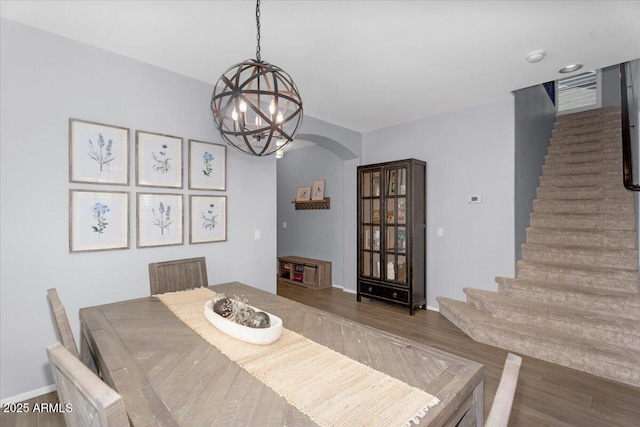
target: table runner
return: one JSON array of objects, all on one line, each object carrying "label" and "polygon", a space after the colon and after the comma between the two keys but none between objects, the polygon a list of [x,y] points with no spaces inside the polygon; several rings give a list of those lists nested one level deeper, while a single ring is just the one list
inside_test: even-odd
[{"label": "table runner", "polygon": [[221,332],[204,317],[204,306],[216,293],[204,287],[189,290],[156,295],[180,320],[229,358],[269,387],[310,418],[320,426],[378,426],[385,427],[393,425],[410,426],[412,422],[418,424],[420,418],[424,417],[429,408],[439,403],[437,398],[421,390],[354,360],[285,328],[277,341],[268,345],[254,345],[233,338]]}]

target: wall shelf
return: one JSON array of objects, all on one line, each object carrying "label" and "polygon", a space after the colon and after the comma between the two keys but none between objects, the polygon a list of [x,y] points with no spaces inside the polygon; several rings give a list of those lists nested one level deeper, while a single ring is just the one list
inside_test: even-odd
[{"label": "wall shelf", "polygon": [[295,205],[295,209],[298,210],[322,209],[330,209],[330,198],[328,197],[321,200],[301,201],[292,201],[291,203]]}]

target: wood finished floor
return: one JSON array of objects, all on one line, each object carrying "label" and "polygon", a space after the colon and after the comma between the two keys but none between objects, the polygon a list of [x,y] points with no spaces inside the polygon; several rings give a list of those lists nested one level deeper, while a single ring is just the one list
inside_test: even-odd
[{"label": "wood finished floor", "polygon": [[[533,426],[565,427],[569,426],[640,427],[640,389],[525,356],[524,355],[509,425],[526,427]],[[278,282],[278,295],[285,297],[334,314],[429,345],[483,364],[485,376],[484,391],[486,418],[499,382],[507,352],[498,348],[475,342],[438,312],[427,310],[418,310],[415,316],[409,316],[408,310],[400,306],[364,298],[359,304],[356,300],[356,295],[334,288],[315,290],[283,282]]]},{"label": "wood finished floor", "polygon": [[[524,356],[509,425],[526,427],[533,426],[565,427],[569,426],[640,427],[640,389],[535,359]],[[279,281],[277,294],[328,312],[402,336],[484,364],[485,380],[485,417],[490,407],[499,381],[507,351],[473,341],[454,325],[438,312],[418,310],[416,316],[410,316],[403,307],[367,299],[357,304],[356,296],[336,288],[323,289],[318,291]],[[64,421],[61,414],[33,413],[20,415],[0,413],[0,427],[64,427]],[[34,402],[57,402],[56,392],[30,400],[32,407]]]}]

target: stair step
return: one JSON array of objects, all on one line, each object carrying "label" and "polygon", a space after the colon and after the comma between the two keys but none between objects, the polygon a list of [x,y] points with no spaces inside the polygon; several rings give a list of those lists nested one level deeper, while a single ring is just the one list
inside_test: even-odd
[{"label": "stair step", "polygon": [[634,215],[635,210],[634,208],[633,197],[627,198],[593,199],[587,201],[583,200],[564,200],[542,199],[537,199],[533,201],[533,213],[576,214],[605,213],[611,212],[616,213],[624,213],[630,215]]},{"label": "stair step", "polygon": [[607,139],[601,139],[594,141],[584,142],[577,144],[564,144],[552,145],[550,144],[547,150],[547,154],[565,154],[574,153],[595,152],[610,149],[616,149],[621,150],[621,142],[619,137],[614,137]]},{"label": "stair step", "polygon": [[532,304],[530,301],[511,296],[484,290],[464,288],[468,302],[479,310],[488,312],[493,318],[511,322],[548,328],[552,330],[574,335],[584,338],[596,338],[600,341],[640,351],[640,330],[635,319],[626,319],[606,313],[600,313],[587,310],[541,303]]},{"label": "stair step", "polygon": [[561,123],[568,121],[573,121],[586,119],[587,120],[592,120],[600,118],[600,117],[615,113],[620,114],[620,106],[610,106],[597,109],[593,109],[575,113],[567,114],[563,114],[557,115],[556,122]]},{"label": "stair step", "polygon": [[619,129],[607,129],[600,131],[581,134],[577,135],[573,134],[557,135],[551,137],[550,146],[565,145],[574,145],[616,139],[619,141],[621,140],[621,130]]},{"label": "stair step", "polygon": [[558,164],[565,165],[573,164],[592,163],[604,160],[620,161],[622,157],[622,153],[620,148],[608,148],[603,150],[574,153],[555,153],[547,154],[545,158],[545,164],[550,165],[554,165]]},{"label": "stair step", "polygon": [[607,120],[594,123],[585,122],[581,125],[575,126],[554,126],[552,133],[552,137],[582,135],[593,133],[603,132],[614,129],[620,130],[621,126],[620,118],[617,120]]},{"label": "stair step", "polygon": [[577,246],[601,248],[626,249],[637,249],[637,236],[635,232],[630,230],[582,230],[560,229],[537,227],[528,227],[526,230],[526,242],[532,243],[558,245]]},{"label": "stair step", "polygon": [[621,119],[620,110],[606,112],[593,116],[579,118],[577,117],[569,118],[565,115],[559,117],[556,121],[553,129],[562,129],[574,127],[579,127],[600,123],[616,122],[620,123]]},{"label": "stair step", "polygon": [[568,307],[585,310],[591,310],[592,312],[618,316],[625,319],[640,321],[640,298],[637,294],[631,295],[602,290],[584,288],[580,283],[571,286],[531,281],[519,278],[515,279],[500,276],[495,279],[500,293],[505,295],[543,304]]},{"label": "stair step", "polygon": [[633,204],[633,196],[632,192],[627,190],[620,184],[614,185],[589,186],[573,187],[565,187],[541,186],[537,188],[537,198],[543,200],[574,200],[587,199],[624,198],[630,198]]},{"label": "stair step", "polygon": [[636,223],[634,216],[625,213],[623,214],[611,212],[607,213],[589,214],[565,214],[543,213],[533,212],[530,216],[530,225],[535,227],[554,228],[587,229],[622,230],[635,230]]},{"label": "stair step", "polygon": [[543,187],[555,186],[560,187],[571,187],[594,186],[603,186],[607,187],[612,186],[616,186],[623,187],[622,178],[622,169],[619,170],[588,174],[568,175],[549,175],[540,177],[540,186]]},{"label": "stair step", "polygon": [[438,296],[440,312],[474,340],[578,370],[614,380],[640,388],[640,371],[637,367],[640,362],[640,357],[637,352],[588,339],[577,337],[570,334],[558,333],[549,334],[548,328],[502,322],[498,322],[488,314],[479,311],[466,303]]},{"label": "stair step", "polygon": [[526,242],[522,244],[522,259],[529,261],[553,264],[578,265],[588,265],[600,267],[616,268],[626,270],[633,270],[638,268],[638,251],[630,249],[584,248],[586,247],[559,246]]},{"label": "stair step", "polygon": [[579,286],[584,287],[585,291],[637,295],[640,290],[640,276],[638,271],[623,270],[585,266],[579,268],[571,266],[555,265],[518,260],[516,268],[516,278],[531,282],[535,282],[537,286],[551,285],[559,288]]},{"label": "stair step", "polygon": [[547,164],[543,165],[543,176],[554,175],[571,175],[590,174],[606,172],[622,171],[622,159],[618,160],[604,160],[597,162],[574,164],[565,165]]}]

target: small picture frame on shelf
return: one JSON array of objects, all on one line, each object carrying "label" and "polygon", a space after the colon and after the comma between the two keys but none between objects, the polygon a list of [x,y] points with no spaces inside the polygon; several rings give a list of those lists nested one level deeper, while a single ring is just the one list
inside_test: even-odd
[{"label": "small picture frame on shelf", "polygon": [[182,155],[183,139],[178,137],[156,133],[140,131],[136,131],[136,186],[171,188],[183,188]]},{"label": "small picture frame on shelf", "polygon": [[129,249],[129,192],[113,191],[69,190],[69,253],[122,249]]},{"label": "small picture frame on shelf", "polygon": [[312,195],[311,200],[317,201],[319,200],[323,200],[324,198],[325,181],[326,180],[322,179],[320,180],[316,180],[313,182],[312,191]]},{"label": "small picture frame on shelf", "polygon": [[129,128],[69,118],[69,181],[73,183],[83,183],[117,185],[129,185]]},{"label": "small picture frame on shelf", "polygon": [[137,209],[136,213],[137,221],[137,248],[141,248],[176,245],[180,245],[184,244],[183,235],[183,196],[179,194],[143,193],[137,193],[136,197],[137,201]]},{"label": "small picture frame on shelf", "polygon": [[380,210],[377,209],[373,211],[372,220],[373,223],[379,223],[380,221]]},{"label": "small picture frame on shelf", "polygon": [[311,189],[310,185],[305,187],[299,187],[297,188],[296,197],[295,201],[309,201],[311,198]]},{"label": "small picture frame on shelf", "polygon": [[222,191],[226,190],[226,146],[224,145],[193,140],[189,140],[189,169],[188,188],[202,190],[217,190]]},{"label": "small picture frame on shelf", "polygon": [[394,212],[392,211],[388,211],[386,215],[386,222],[389,223],[393,223],[394,221]]},{"label": "small picture frame on shelf", "polygon": [[190,225],[190,244],[218,242],[227,240],[226,232],[227,224],[227,196],[213,196],[189,195]]}]

